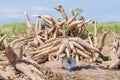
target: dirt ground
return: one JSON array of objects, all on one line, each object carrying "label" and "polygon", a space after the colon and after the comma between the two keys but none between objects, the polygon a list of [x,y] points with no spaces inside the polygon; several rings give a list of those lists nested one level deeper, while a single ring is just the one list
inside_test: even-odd
[{"label": "dirt ground", "polygon": [[59,61],[53,61],[47,62],[41,65],[42,67],[42,69],[41,70],[48,76],[49,80],[120,80],[120,71],[118,70],[109,70],[100,68],[96,65],[87,63],[85,62],[81,62],[83,61],[77,62],[75,69],[77,70],[70,72],[66,71],[63,69],[62,68],[60,59]]},{"label": "dirt ground", "polygon": [[[79,62],[77,62],[75,69],[77,70],[70,72],[66,71],[63,69],[62,68],[61,64],[61,60],[57,61],[50,61],[43,64],[41,64],[41,72],[42,70],[44,74],[45,73],[48,76],[49,80],[120,80],[120,70],[119,70],[111,69],[113,70],[103,69],[101,68],[96,65],[81,61]],[[107,36],[112,38],[109,39],[108,37],[109,40],[106,40],[104,50],[103,48],[103,53],[105,56],[109,56],[110,54],[110,49],[112,44],[113,38],[112,36]]]}]

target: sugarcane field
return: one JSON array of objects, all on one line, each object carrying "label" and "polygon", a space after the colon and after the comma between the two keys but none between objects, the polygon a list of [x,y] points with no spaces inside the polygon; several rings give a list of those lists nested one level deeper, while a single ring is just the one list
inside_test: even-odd
[{"label": "sugarcane field", "polygon": [[[84,17],[85,18],[81,17],[77,18],[79,14],[78,12],[71,9],[70,8],[69,13],[65,11],[67,10],[60,4],[59,4],[52,7],[56,13],[61,15],[61,19],[59,20],[54,17],[50,15],[42,14],[32,14],[32,17],[29,13],[29,11],[24,11],[24,17],[26,22],[25,23],[27,26],[24,33],[18,35],[17,32],[12,34],[11,33],[2,35],[0,38],[0,80],[120,80],[120,34],[116,32],[111,30],[104,29],[103,28],[101,33],[99,33],[98,24],[92,17],[88,18]],[[35,23],[31,23],[31,17],[35,19]],[[92,31],[88,30],[88,27],[91,28],[90,24],[92,24]],[[0,34],[2,34],[2,28],[0,28]]]}]

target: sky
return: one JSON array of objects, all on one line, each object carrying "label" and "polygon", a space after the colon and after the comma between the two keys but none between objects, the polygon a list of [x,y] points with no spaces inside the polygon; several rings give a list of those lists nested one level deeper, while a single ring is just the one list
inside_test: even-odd
[{"label": "sky", "polygon": [[35,19],[34,20],[33,15],[37,14],[42,15],[49,15],[55,17],[56,19],[58,18],[62,18],[61,14],[54,9],[53,7],[57,5],[57,4],[61,4],[64,8],[66,12],[70,19],[70,9],[74,9],[79,8],[83,9],[85,11],[81,14],[87,19],[88,18],[92,18],[94,20],[98,22],[101,22],[120,21],[120,0],[0,0],[0,24],[5,23],[10,22],[8,23],[15,22],[25,22],[24,11],[27,11],[29,15],[32,22],[34,23]]}]

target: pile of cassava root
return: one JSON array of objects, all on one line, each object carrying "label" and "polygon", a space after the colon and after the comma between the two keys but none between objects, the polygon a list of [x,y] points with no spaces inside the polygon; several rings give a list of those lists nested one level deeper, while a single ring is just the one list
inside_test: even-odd
[{"label": "pile of cassava root", "polygon": [[119,39],[117,35],[116,37],[113,46],[112,50],[113,48],[111,59],[110,61],[106,61],[105,62],[106,58],[102,53],[102,51],[104,44],[105,39],[108,32],[104,31],[102,36],[100,40],[98,40],[98,36],[96,24],[95,20],[94,22],[94,33],[90,32],[86,33],[86,29],[88,24],[91,20],[91,18],[86,20],[82,19],[84,18],[77,19],[78,14],[76,11],[76,13],[72,10],[70,10],[71,16],[70,20],[68,18],[62,6],[63,5],[56,5],[58,6],[54,7],[56,10],[62,14],[63,19],[59,21],[52,17],[47,15],[34,15],[35,19],[36,17],[36,22],[34,28],[31,23],[27,12],[24,13],[26,20],[27,25],[28,27],[27,32],[28,33],[23,36],[18,36],[13,38],[11,42],[7,42],[7,37],[5,34],[4,36],[0,38],[0,41],[1,47],[3,43],[5,47],[5,49],[0,52],[0,79],[5,79],[5,80],[9,79],[16,80],[22,80],[23,77],[27,80],[31,79],[32,80],[48,80],[47,76],[40,72],[40,65],[37,63],[41,63],[47,61],[53,61],[61,59],[62,55],[67,55],[67,57],[74,57],[77,61],[81,61],[83,60],[89,62],[96,62],[96,63],[100,60],[101,60],[101,64],[103,67],[110,68],[114,68],[118,66],[120,62],[119,57],[120,59]]}]

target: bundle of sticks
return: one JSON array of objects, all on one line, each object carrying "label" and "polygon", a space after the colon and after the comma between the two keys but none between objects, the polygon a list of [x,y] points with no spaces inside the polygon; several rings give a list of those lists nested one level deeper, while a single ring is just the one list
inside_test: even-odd
[{"label": "bundle of sticks", "polygon": [[7,37],[5,34],[2,38],[1,36],[0,43],[0,44],[4,44],[5,48],[5,50],[1,51],[0,56],[0,79],[5,80],[20,80],[24,78],[24,79],[29,80],[29,79],[34,80],[48,80],[46,76],[38,69],[40,68],[39,64],[31,59],[24,56],[23,55],[23,47],[21,45],[14,47],[13,47],[8,43],[6,39],[7,39]]},{"label": "bundle of sticks", "polygon": [[[98,43],[96,22],[94,22],[94,33],[90,32],[87,33],[85,32],[88,24],[92,19],[90,18],[86,20],[82,19],[78,19],[76,18],[78,14],[76,11],[76,13],[72,10],[70,10],[71,16],[72,16],[69,20],[66,13],[64,9],[63,9],[62,5],[58,5],[55,7],[54,8],[62,14],[63,20],[59,21],[52,17],[48,15],[34,15],[34,16],[36,19],[36,23],[34,27],[33,27],[31,23],[27,12],[25,12],[26,21],[28,28],[28,36],[32,38],[28,39],[31,40],[31,39],[33,40],[29,42],[31,46],[35,47],[34,48],[32,52],[30,53],[34,56],[31,57],[38,62],[42,59],[47,58],[49,58],[49,60],[58,60],[62,54],[67,54],[68,58],[71,55],[75,56],[77,61],[88,58],[88,59],[92,59],[92,61],[96,61],[98,58],[102,58],[104,61],[105,59],[102,53],[101,52],[103,48],[106,35],[107,35],[107,32],[104,31],[103,35],[100,41],[100,43]],[[94,38],[94,40],[91,39],[91,36],[95,37]],[[42,20],[43,21],[45,22],[43,26]],[[14,42],[15,43],[18,41]],[[87,40],[89,41],[86,41]]]}]

